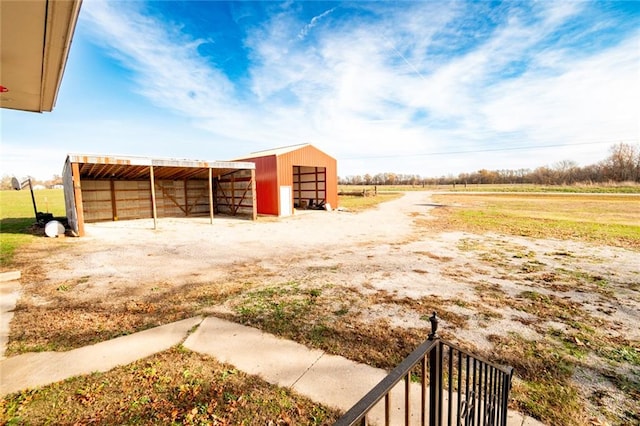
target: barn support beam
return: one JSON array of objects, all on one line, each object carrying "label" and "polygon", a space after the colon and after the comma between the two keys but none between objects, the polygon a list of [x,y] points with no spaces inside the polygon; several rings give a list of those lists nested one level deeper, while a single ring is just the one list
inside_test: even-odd
[{"label": "barn support beam", "polygon": [[82,198],[80,176],[79,167],[78,163],[71,163],[72,171],[72,175],[74,198],[76,211],[78,232],[78,236],[85,236],[84,221],[84,210]]},{"label": "barn support beam", "polygon": [[298,188],[298,192],[297,201],[299,206],[300,206],[302,198],[302,185],[301,170],[301,166],[297,166],[297,181],[294,181],[294,183],[297,183]]},{"label": "barn support beam", "polygon": [[190,211],[188,201],[188,181],[185,177],[184,182],[184,211],[186,216],[188,216]]},{"label": "barn support beam", "polygon": [[208,169],[209,199],[210,223],[213,224],[214,215],[213,204],[213,175],[212,168]]},{"label": "barn support beam", "polygon": [[231,207],[233,216],[235,216],[237,211],[235,207],[235,173],[231,173]]},{"label": "barn support beam", "polygon": [[116,197],[114,180],[110,178],[110,191],[111,195],[112,211],[112,220],[117,222],[118,218],[117,208]]},{"label": "barn support beam", "polygon": [[156,230],[157,228],[157,215],[156,198],[155,187],[154,170],[152,165],[149,169],[150,171],[151,194],[152,208],[152,212],[154,225],[153,229]]},{"label": "barn support beam", "polygon": [[[185,208],[179,203],[176,197],[172,196],[168,190],[163,186],[162,181],[159,181],[158,186],[162,194],[162,198],[167,198],[177,207],[184,213],[187,218],[193,207],[193,205]],[[196,202],[197,204],[198,199],[194,200],[194,206]]]},{"label": "barn support beam", "polygon": [[315,179],[315,194],[316,204],[318,203],[319,197],[319,184],[318,179],[319,181],[318,172],[318,167],[315,167],[314,170],[315,176],[314,181]]}]

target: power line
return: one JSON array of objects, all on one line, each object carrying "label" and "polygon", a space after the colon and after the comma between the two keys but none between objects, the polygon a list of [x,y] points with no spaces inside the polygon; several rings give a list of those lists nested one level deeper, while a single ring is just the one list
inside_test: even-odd
[{"label": "power line", "polygon": [[398,158],[413,157],[420,157],[444,155],[466,154],[505,151],[528,150],[563,147],[602,144],[609,144],[617,142],[615,141],[599,141],[595,142],[586,142],[567,144],[557,144],[533,146],[509,147],[466,150],[425,153],[411,154],[385,155],[378,156],[352,157],[341,158],[341,160],[353,160],[376,159]]}]

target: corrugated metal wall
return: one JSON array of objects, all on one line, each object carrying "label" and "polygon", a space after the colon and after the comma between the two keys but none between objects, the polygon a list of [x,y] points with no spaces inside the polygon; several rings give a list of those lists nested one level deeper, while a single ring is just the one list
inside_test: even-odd
[{"label": "corrugated metal wall", "polygon": [[259,214],[274,215],[279,215],[279,186],[277,168],[276,155],[272,155],[264,157],[252,158],[242,161],[248,161],[252,162],[256,165],[256,169],[255,173],[256,177],[257,210]]},{"label": "corrugated metal wall", "polygon": [[[316,184],[313,185],[313,197],[317,202],[321,197],[333,208],[338,207],[337,168],[337,161],[333,158],[312,146],[308,145],[277,156],[273,154],[262,157],[249,158],[237,160],[253,162],[256,166],[256,176],[257,210],[259,214],[276,215],[285,215],[286,213],[280,211],[280,186],[288,186],[292,187],[292,206],[308,195],[306,191],[312,184],[307,181],[304,185],[305,193],[300,197],[300,169],[305,167],[306,180],[311,175],[306,175],[310,168],[318,173],[318,188],[323,190],[316,193]],[[298,167],[295,172],[298,183],[294,182],[294,167]],[[296,194],[296,184],[298,189],[298,194]]]}]

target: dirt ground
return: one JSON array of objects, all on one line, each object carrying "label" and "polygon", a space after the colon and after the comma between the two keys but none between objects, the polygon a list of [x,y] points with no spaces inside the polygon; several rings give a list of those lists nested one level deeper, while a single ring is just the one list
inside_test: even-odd
[{"label": "dirt ground", "polygon": [[[294,282],[310,287],[330,283],[333,289],[354,289],[363,296],[383,292],[395,300],[424,300],[431,297],[443,301],[443,310],[465,320],[461,323],[443,320],[439,329],[450,331],[457,340],[486,353],[493,350],[497,336],[507,338],[516,334],[527,340],[542,339],[547,332],[569,333],[567,323],[531,309],[541,296],[562,305],[580,306],[584,318],[610,339],[623,339],[627,345],[640,351],[640,252],[572,241],[534,239],[494,234],[481,235],[446,231],[431,226],[433,210],[442,207],[432,202],[428,192],[407,192],[403,197],[362,213],[307,211],[285,218],[259,218],[258,222],[219,216],[211,226],[208,218],[178,219],[159,219],[156,231],[151,220],[87,224],[85,238],[65,238],[54,243],[43,241],[40,247],[18,256],[18,263],[38,264],[38,268],[25,275],[22,305],[53,307],[59,303],[105,307],[139,302],[142,297],[156,291],[171,295],[170,289],[207,283],[248,282],[255,287]],[[573,379],[588,400],[594,402],[589,417],[597,416],[598,407],[607,404],[633,411],[638,405],[625,400],[626,396],[589,373],[586,367],[576,369]],[[429,327],[424,314],[410,305],[379,300],[360,312],[362,321],[386,320],[393,327]],[[233,310],[233,299],[208,308],[204,312],[223,313]],[[526,308],[518,309],[501,300],[517,300]],[[627,374],[637,376],[640,372],[636,367]]]}]

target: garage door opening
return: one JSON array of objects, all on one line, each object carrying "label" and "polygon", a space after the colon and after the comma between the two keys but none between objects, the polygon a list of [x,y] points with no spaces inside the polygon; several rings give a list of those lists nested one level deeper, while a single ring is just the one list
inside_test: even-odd
[{"label": "garage door opening", "polygon": [[293,166],[293,187],[294,207],[301,209],[315,209],[320,210],[325,209],[327,201],[327,176],[325,167]]}]

